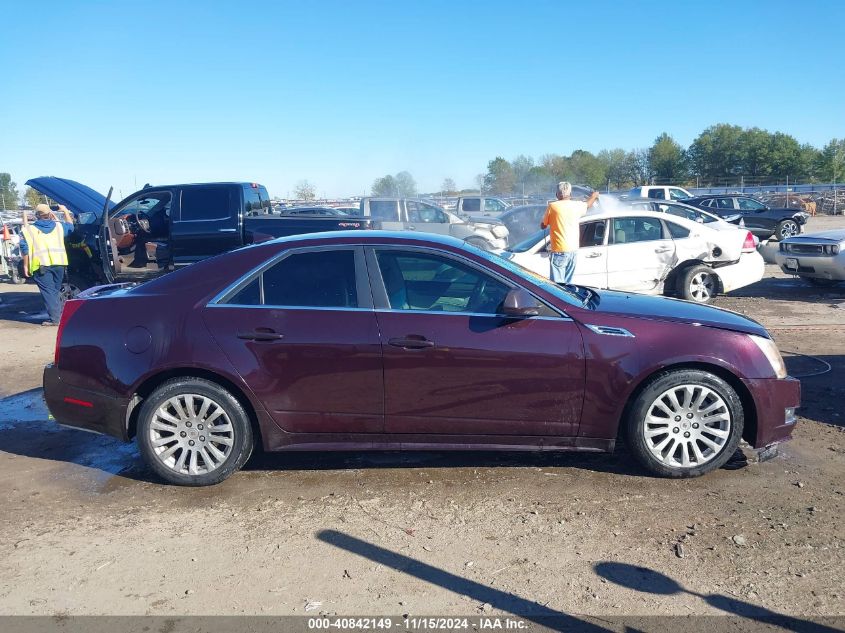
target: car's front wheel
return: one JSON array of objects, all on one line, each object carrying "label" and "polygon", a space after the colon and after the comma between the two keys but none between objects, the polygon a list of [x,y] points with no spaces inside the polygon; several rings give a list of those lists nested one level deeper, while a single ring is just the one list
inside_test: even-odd
[{"label": "car's front wheel", "polygon": [[777,227],[776,233],[779,239],[781,240],[800,234],[800,228],[797,222],[791,219],[787,219],[780,222]]},{"label": "car's front wheel", "polygon": [[701,303],[707,303],[718,294],[719,288],[719,280],[717,275],[709,266],[702,265],[688,267],[679,277],[679,294],[684,299]]},{"label": "car's front wheel", "polygon": [[678,478],[699,476],[724,465],[735,452],[742,436],[744,413],[741,401],[735,390],[722,378],[702,370],[681,369],[664,372],[651,381],[639,394],[629,408],[626,423],[626,438],[631,451],[642,465],[655,474],[666,477]]},{"label": "car's front wheel", "polygon": [[141,453],[145,461],[156,474],[170,483],[189,486],[200,486],[218,484],[244,465],[252,452],[253,436],[249,418],[240,402],[230,392],[214,382],[198,378],[178,378],[163,383],[144,402],[140,411],[137,428],[137,437]]}]

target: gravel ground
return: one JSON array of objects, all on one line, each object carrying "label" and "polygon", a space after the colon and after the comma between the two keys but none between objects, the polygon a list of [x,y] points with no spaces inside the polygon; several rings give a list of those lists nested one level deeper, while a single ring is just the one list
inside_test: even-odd
[{"label": "gravel ground", "polygon": [[[802,416],[794,438],[775,459],[680,482],[647,477],[624,452],[616,455],[410,454],[259,455],[245,470],[213,489],[182,489],[159,484],[140,462],[135,445],[59,427],[48,421],[38,390],[41,368],[52,356],[55,330],[26,321],[40,306],[34,287],[0,284],[0,335],[5,351],[0,360],[0,534],[0,614],[426,614],[715,615],[729,613],[756,616],[777,613],[804,618],[845,614],[844,550],[841,523],[845,507],[845,411],[845,287],[821,292],[768,267],[765,280],[716,303],[753,316],[768,326],[785,353],[791,373],[804,375]],[[813,218],[811,228],[843,223],[842,218]]]}]

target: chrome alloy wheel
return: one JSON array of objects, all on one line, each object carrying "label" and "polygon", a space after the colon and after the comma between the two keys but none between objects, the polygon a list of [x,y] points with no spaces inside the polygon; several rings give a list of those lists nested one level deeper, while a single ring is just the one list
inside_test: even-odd
[{"label": "chrome alloy wheel", "polygon": [[232,452],[234,441],[234,427],[222,406],[208,397],[196,394],[181,394],[167,400],[157,409],[149,426],[149,438],[152,449],[157,459],[168,468],[179,474],[198,475],[212,472],[224,463]]},{"label": "chrome alloy wheel", "polygon": [[711,273],[702,271],[696,274],[690,279],[689,286],[689,294],[695,301],[704,303],[716,295],[716,283],[715,276]]},{"label": "chrome alloy wheel", "polygon": [[782,240],[799,234],[800,233],[800,229],[798,225],[795,221],[791,220],[787,220],[782,222],[780,227],[779,236]]},{"label": "chrome alloy wheel", "polygon": [[710,461],[720,454],[730,438],[732,421],[730,410],[726,402],[717,392],[703,385],[686,384],[673,387],[657,397],[649,408],[643,431],[646,446],[657,459],[668,466],[686,468],[697,467]]}]

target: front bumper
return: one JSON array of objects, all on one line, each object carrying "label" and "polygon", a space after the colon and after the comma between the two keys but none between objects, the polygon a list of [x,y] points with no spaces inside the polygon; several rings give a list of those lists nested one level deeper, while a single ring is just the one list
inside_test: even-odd
[{"label": "front bumper", "polygon": [[778,251],[775,255],[775,261],[784,273],[806,277],[818,278],[833,281],[845,281],[845,252],[837,255],[811,255]]},{"label": "front bumper", "polygon": [[44,399],[51,414],[59,424],[108,435],[128,441],[127,416],[129,401],[125,399],[115,398],[70,385],[62,378],[60,370],[50,364],[45,367],[43,374]]},{"label": "front bumper", "polygon": [[754,448],[761,448],[790,439],[797,420],[794,410],[800,406],[801,385],[797,379],[790,377],[782,379],[747,379],[743,381],[754,401],[757,422],[756,437],[747,438]]}]

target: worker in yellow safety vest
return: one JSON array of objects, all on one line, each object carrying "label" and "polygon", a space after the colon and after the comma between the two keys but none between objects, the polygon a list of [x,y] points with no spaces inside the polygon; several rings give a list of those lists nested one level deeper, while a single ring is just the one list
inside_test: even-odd
[{"label": "worker in yellow safety vest", "polygon": [[59,205],[58,210],[64,214],[64,221],[59,221],[48,205],[38,204],[35,210],[36,222],[29,224],[27,212],[23,213],[22,239],[20,244],[25,276],[32,276],[38,286],[45,304],[49,319],[41,325],[58,325],[62,310],[61,289],[69,259],[65,247],[65,237],[73,231],[73,217],[64,205]]}]

